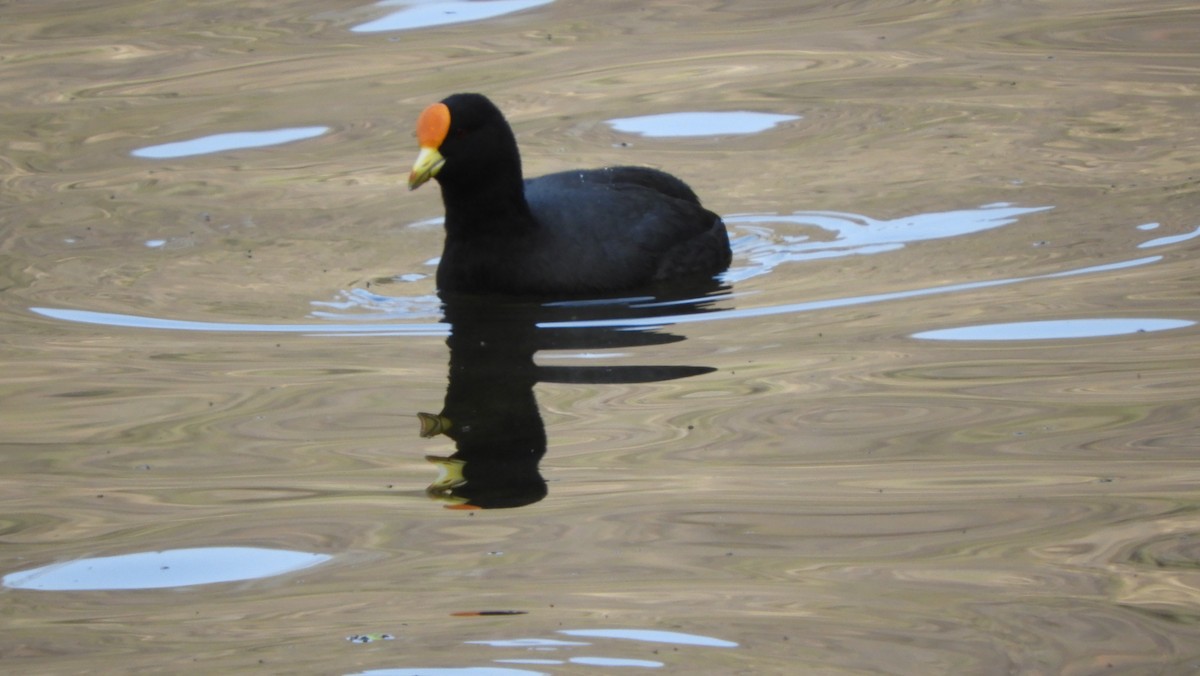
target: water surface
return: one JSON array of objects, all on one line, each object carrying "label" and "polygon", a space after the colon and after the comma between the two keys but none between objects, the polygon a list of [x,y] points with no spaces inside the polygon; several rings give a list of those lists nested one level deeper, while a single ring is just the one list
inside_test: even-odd
[{"label": "water surface", "polygon": [[[1200,152],[1195,133],[1200,15],[1193,3],[1072,0],[1053,4],[875,1],[852,3],[456,3],[426,22],[413,13],[447,3],[289,3],[6,5],[1,44],[0,339],[3,575],[165,552],[287,551],[324,562],[298,571],[226,577],[251,559],[210,567],[222,580],[157,588],[68,590],[0,588],[7,616],[0,647],[6,670],[22,673],[593,673],[830,674],[1192,673],[1200,670],[1199,359],[1195,294]],[[442,304],[432,279],[441,244],[439,195],[402,186],[416,151],[412,121],[428,103],[460,90],[487,92],[512,120],[529,174],[625,162],[660,167],[682,176],[728,222],[737,253],[729,274],[692,294],[633,293],[600,303]],[[705,117],[686,136],[622,131],[612,121],[736,111],[766,115],[775,124],[731,132]],[[1001,340],[929,340],[930,331],[995,330]]]}]

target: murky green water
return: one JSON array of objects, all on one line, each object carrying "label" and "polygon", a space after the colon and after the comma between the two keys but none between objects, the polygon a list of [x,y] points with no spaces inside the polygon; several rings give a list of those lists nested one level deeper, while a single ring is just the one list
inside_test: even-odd
[{"label": "murky green water", "polygon": [[[1200,670],[1200,367],[1195,265],[1200,224],[1200,10],[1185,2],[556,3],[478,20],[405,30],[360,28],[399,10],[362,3],[10,3],[0,7],[0,317],[2,491],[0,517],[3,670],[15,673],[440,673],[629,673],[997,674],[1190,673]],[[599,307],[445,308],[463,341],[450,343],[431,277],[441,241],[437,187],[409,194],[402,186],[415,152],[411,123],[424,105],[458,89],[487,92],[514,122],[529,174],[618,162],[655,165],[681,175],[730,226],[736,257],[725,288],[703,302],[660,306],[643,299]],[[447,435],[420,438],[419,411],[480,431],[465,463],[476,487],[516,466],[514,447],[545,451],[520,471],[545,478],[545,494],[516,509],[459,511],[427,458],[466,453]],[[729,112],[791,116],[760,132],[650,137],[616,129],[609,121],[661,114]],[[289,143],[147,158],[134,151],[221,134],[326,128]],[[97,589],[87,576],[112,567],[125,583]],[[270,550],[304,564],[259,570]],[[55,589],[50,564],[88,589]],[[913,334],[1007,323],[966,334]]]}]

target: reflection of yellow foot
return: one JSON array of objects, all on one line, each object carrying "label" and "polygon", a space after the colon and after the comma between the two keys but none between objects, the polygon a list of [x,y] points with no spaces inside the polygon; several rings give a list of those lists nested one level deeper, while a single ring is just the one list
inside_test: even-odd
[{"label": "reflection of yellow foot", "polygon": [[417,412],[420,423],[420,438],[430,438],[447,432],[452,424],[449,418],[439,414],[434,414],[423,412]]},{"label": "reflection of yellow foot", "polygon": [[424,457],[426,461],[437,466],[439,471],[439,476],[427,489],[428,493],[438,493],[447,492],[466,483],[463,471],[466,461],[447,457],[428,455]]},{"label": "reflection of yellow foot", "polygon": [[468,483],[462,472],[467,462],[459,459],[439,456],[427,455],[424,459],[438,467],[439,475],[437,479],[426,488],[426,495],[432,499],[443,502],[446,509],[479,509],[475,505],[468,504],[469,498],[454,495],[453,490]]}]

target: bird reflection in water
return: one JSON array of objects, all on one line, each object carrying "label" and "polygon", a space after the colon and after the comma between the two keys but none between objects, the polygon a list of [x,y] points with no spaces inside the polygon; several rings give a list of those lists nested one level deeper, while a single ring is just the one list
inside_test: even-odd
[{"label": "bird reflection in water", "polygon": [[[547,437],[534,392],[536,383],[625,384],[665,381],[714,372],[714,367],[675,365],[610,366],[606,365],[542,366],[533,359],[538,350],[584,351],[633,348],[679,342],[685,338],[653,328],[611,326],[612,320],[639,319],[708,312],[727,290],[715,281],[648,297],[544,303],[487,296],[442,294],[444,321],[450,325],[448,387],[441,413],[419,413],[421,438],[443,435],[453,440],[457,450],[450,456],[427,455],[426,459],[437,466],[441,475],[426,489],[427,495],[453,509],[483,509],[520,507],[540,501],[547,495],[547,486],[538,466],[547,449]],[[552,326],[562,322],[573,322],[571,327]],[[603,320],[604,326],[588,325]]]}]

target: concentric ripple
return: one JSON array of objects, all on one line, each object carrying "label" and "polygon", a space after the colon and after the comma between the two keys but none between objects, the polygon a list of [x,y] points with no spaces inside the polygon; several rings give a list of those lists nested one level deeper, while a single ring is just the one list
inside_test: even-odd
[{"label": "concentric ripple", "polygon": [[[875,254],[898,250],[911,243],[971,234],[1012,224],[1027,215],[1045,211],[1053,207],[1023,207],[997,202],[977,208],[922,214],[888,220],[837,212],[798,212],[786,215],[736,214],[725,218],[731,230],[735,264],[722,277],[723,282],[735,284],[771,273],[781,264],[846,256]],[[443,336],[449,327],[436,321],[440,315],[440,300],[435,296],[390,296],[353,288],[331,301],[314,301],[313,318],[330,321],[298,324],[269,324],[189,321],[63,308],[32,307],[30,311],[47,317],[80,323],[180,331],[289,333],[328,336],[339,335],[388,335]],[[865,295],[840,297],[763,306],[720,309],[697,314],[645,313],[645,308],[740,298],[737,291],[715,298],[674,299],[664,304],[651,297],[605,299],[599,302],[629,308],[628,317],[615,314],[599,319],[543,321],[537,325],[546,329],[593,327],[641,328],[800,313],[963,292],[1028,282],[1115,271],[1159,262],[1164,256],[1154,255],[1042,274],[958,283]],[[1073,338],[1082,335],[1114,335],[1131,331],[1075,322],[1045,334],[1049,337]],[[1133,332],[1190,326],[1189,320],[1141,320]],[[916,338],[945,338],[956,334],[922,331]],[[1013,330],[1044,330],[1046,326],[1022,323]],[[1172,243],[1158,237],[1156,247]],[[961,335],[982,335],[981,328]],[[413,319],[432,323],[407,323]]]}]

